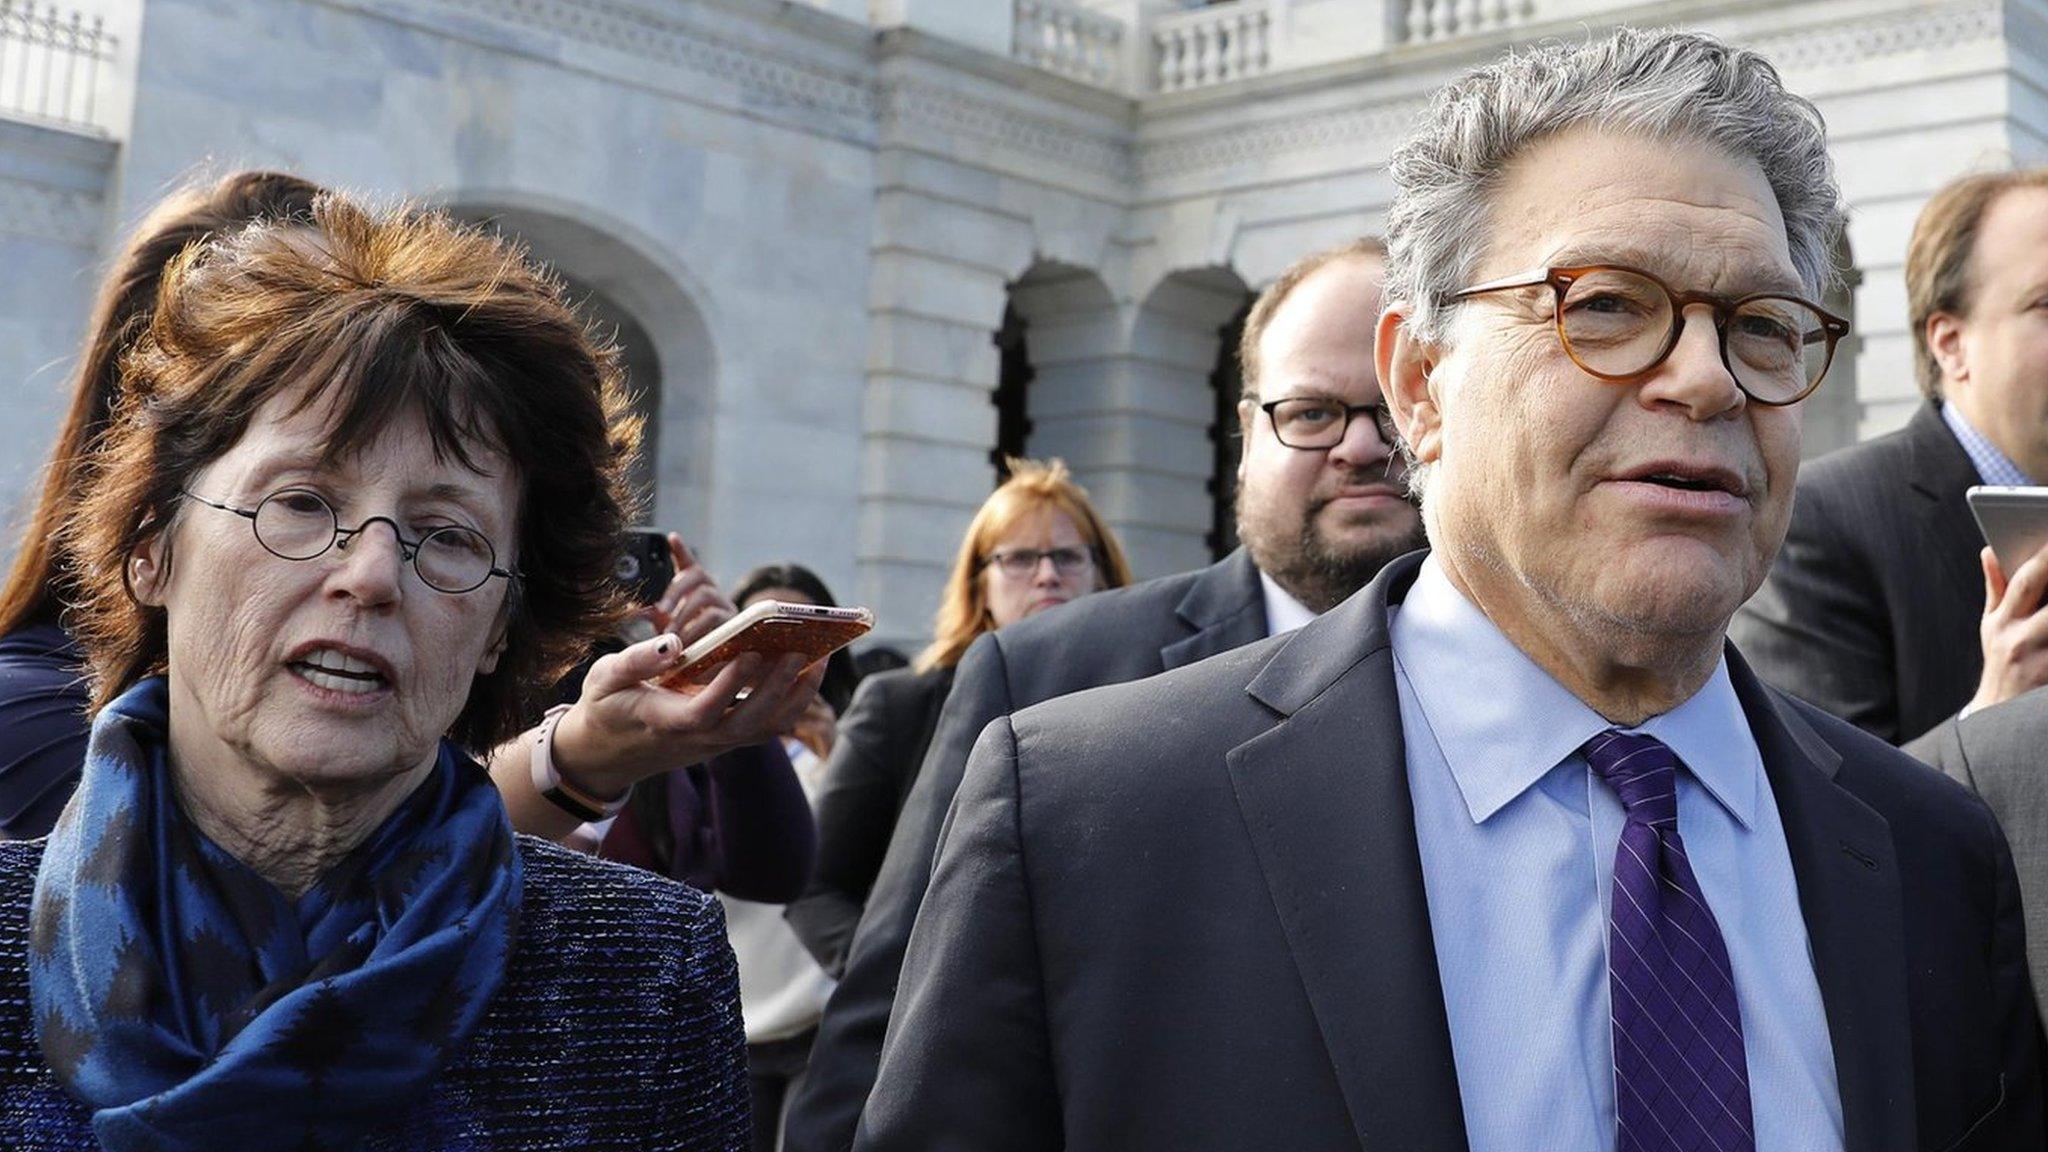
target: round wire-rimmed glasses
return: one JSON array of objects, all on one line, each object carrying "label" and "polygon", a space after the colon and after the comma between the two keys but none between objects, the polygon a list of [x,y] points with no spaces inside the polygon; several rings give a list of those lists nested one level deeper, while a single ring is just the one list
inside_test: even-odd
[{"label": "round wire-rimmed glasses", "polygon": [[1516,289],[1546,286],[1553,290],[1555,332],[1569,359],[1589,374],[1607,382],[1632,383],[1657,369],[1678,344],[1686,308],[1701,303],[1712,309],[1722,361],[1741,391],[1752,401],[1769,406],[1791,405],[1811,394],[1829,369],[1839,342],[1849,331],[1849,322],[1810,301],[1789,294],[1766,292],[1731,298],[1707,293],[1676,292],[1650,272],[1618,265],[1539,268],[1451,292],[1451,301]]},{"label": "round wire-rimmed glasses", "polygon": [[461,525],[446,525],[426,532],[418,541],[406,541],[396,521],[388,516],[372,516],[353,528],[341,528],[335,509],[325,498],[308,488],[286,488],[268,495],[253,509],[239,508],[186,491],[182,494],[204,505],[248,519],[258,544],[271,554],[290,561],[313,560],[335,547],[345,552],[352,540],[379,520],[390,525],[402,555],[428,587],[446,594],[464,594],[480,587],[495,575],[510,581],[519,574],[496,566],[494,547],[482,533]]}]

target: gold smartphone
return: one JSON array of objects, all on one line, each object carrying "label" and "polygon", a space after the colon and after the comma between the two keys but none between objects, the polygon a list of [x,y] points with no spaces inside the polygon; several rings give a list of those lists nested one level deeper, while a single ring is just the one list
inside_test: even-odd
[{"label": "gold smartphone", "polygon": [[686,649],[679,665],[658,679],[660,686],[671,688],[696,687],[709,682],[723,666],[746,652],[758,652],[772,659],[793,652],[805,655],[807,668],[870,631],[874,625],[871,611],[856,607],[831,607],[766,600],[754,603]]}]

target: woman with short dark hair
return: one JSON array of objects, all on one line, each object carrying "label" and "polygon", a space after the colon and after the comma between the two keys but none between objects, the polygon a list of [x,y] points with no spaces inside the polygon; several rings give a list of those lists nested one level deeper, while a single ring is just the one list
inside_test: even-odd
[{"label": "woman with short dark hair", "polygon": [[[152,324],[164,271],[185,249],[262,221],[306,224],[321,187],[285,172],[240,171],[176,188],[137,225],[111,264],[90,323],[62,425],[0,597],[0,841],[47,834],[76,785],[87,742],[89,701],[81,650],[67,627],[79,595],[75,564],[61,529],[84,499],[87,468],[122,390],[120,369],[126,352]],[[818,677],[764,664],[731,670],[720,692],[692,700],[645,689],[641,681],[659,670],[660,658],[644,647],[636,655],[612,660],[559,720],[549,728],[556,788],[544,792],[531,755],[540,735],[540,712],[527,717],[529,730],[492,751],[489,760],[517,830],[558,838],[574,830],[592,810],[614,807],[634,782],[684,764],[711,760],[769,739],[812,698]],[[750,844],[757,859],[776,858],[772,875],[733,877],[740,886],[801,887],[811,851],[807,828],[802,844]],[[713,602],[668,626],[683,646],[721,623],[730,607]],[[750,794],[730,796],[706,818],[719,823],[746,823],[759,803]],[[679,570],[665,600],[703,594],[703,578],[693,565]],[[781,781],[763,779],[752,793],[797,795],[797,784],[784,767]],[[723,863],[713,859],[696,870],[713,881],[725,880]],[[746,703],[727,707],[744,690]]]},{"label": "woman with short dark hair", "polygon": [[[100,704],[77,793],[48,840],[0,844],[0,1144],[12,1149],[734,1148],[747,1138],[741,1038],[732,958],[715,903],[690,889],[515,835],[478,756],[518,733],[562,671],[623,609],[609,574],[626,516],[624,469],[636,439],[613,350],[595,346],[554,282],[508,243],[426,211],[375,211],[323,196],[306,222],[258,225],[187,251],[167,269],[154,318],[125,361],[121,394],[65,540],[77,566],[77,625]],[[646,642],[663,659],[681,646],[665,635]]]}]

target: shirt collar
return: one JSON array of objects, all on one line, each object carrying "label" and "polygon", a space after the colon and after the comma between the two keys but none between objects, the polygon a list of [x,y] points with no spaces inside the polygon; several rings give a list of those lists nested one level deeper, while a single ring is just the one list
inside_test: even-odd
[{"label": "shirt collar", "polygon": [[1954,403],[1940,404],[1941,416],[1971,461],[1983,484],[1998,486],[2032,486],[2035,482],[2009,457],[1970,423]]},{"label": "shirt collar", "polygon": [[1317,614],[1285,590],[1271,577],[1262,570],[1258,573],[1263,595],[1268,637],[1277,636],[1304,626],[1315,619]]},{"label": "shirt collar", "polygon": [[[1392,623],[1393,649],[1475,824],[1482,823],[1524,793],[1595,735],[1613,726],[1530,659],[1451,583],[1434,556],[1426,559]],[[1664,741],[1722,807],[1746,827],[1751,826],[1762,778],[1761,759],[1723,658],[1706,684],[1687,701],[1633,729]]]}]

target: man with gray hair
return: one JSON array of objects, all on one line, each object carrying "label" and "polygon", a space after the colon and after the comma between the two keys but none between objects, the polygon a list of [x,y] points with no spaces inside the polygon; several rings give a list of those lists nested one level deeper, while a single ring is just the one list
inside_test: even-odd
[{"label": "man with gray hair", "polygon": [[1784,533],[1799,452],[1799,402],[1820,383],[1846,325],[1816,305],[1839,205],[1819,116],[1758,57],[1694,34],[1624,32],[1511,57],[1447,86],[1396,158],[1378,369],[1419,489],[1432,553],[1395,563],[1363,591],[1300,629],[1149,680],[1063,698],[991,724],[970,761],[915,929],[859,1148],[1581,1150],[2039,1149],[2044,1144],[2040,1059],[2013,868],[1995,821],[1968,792],[1867,734],[1761,684],[1724,640],[1728,619],[1759,583]]}]

